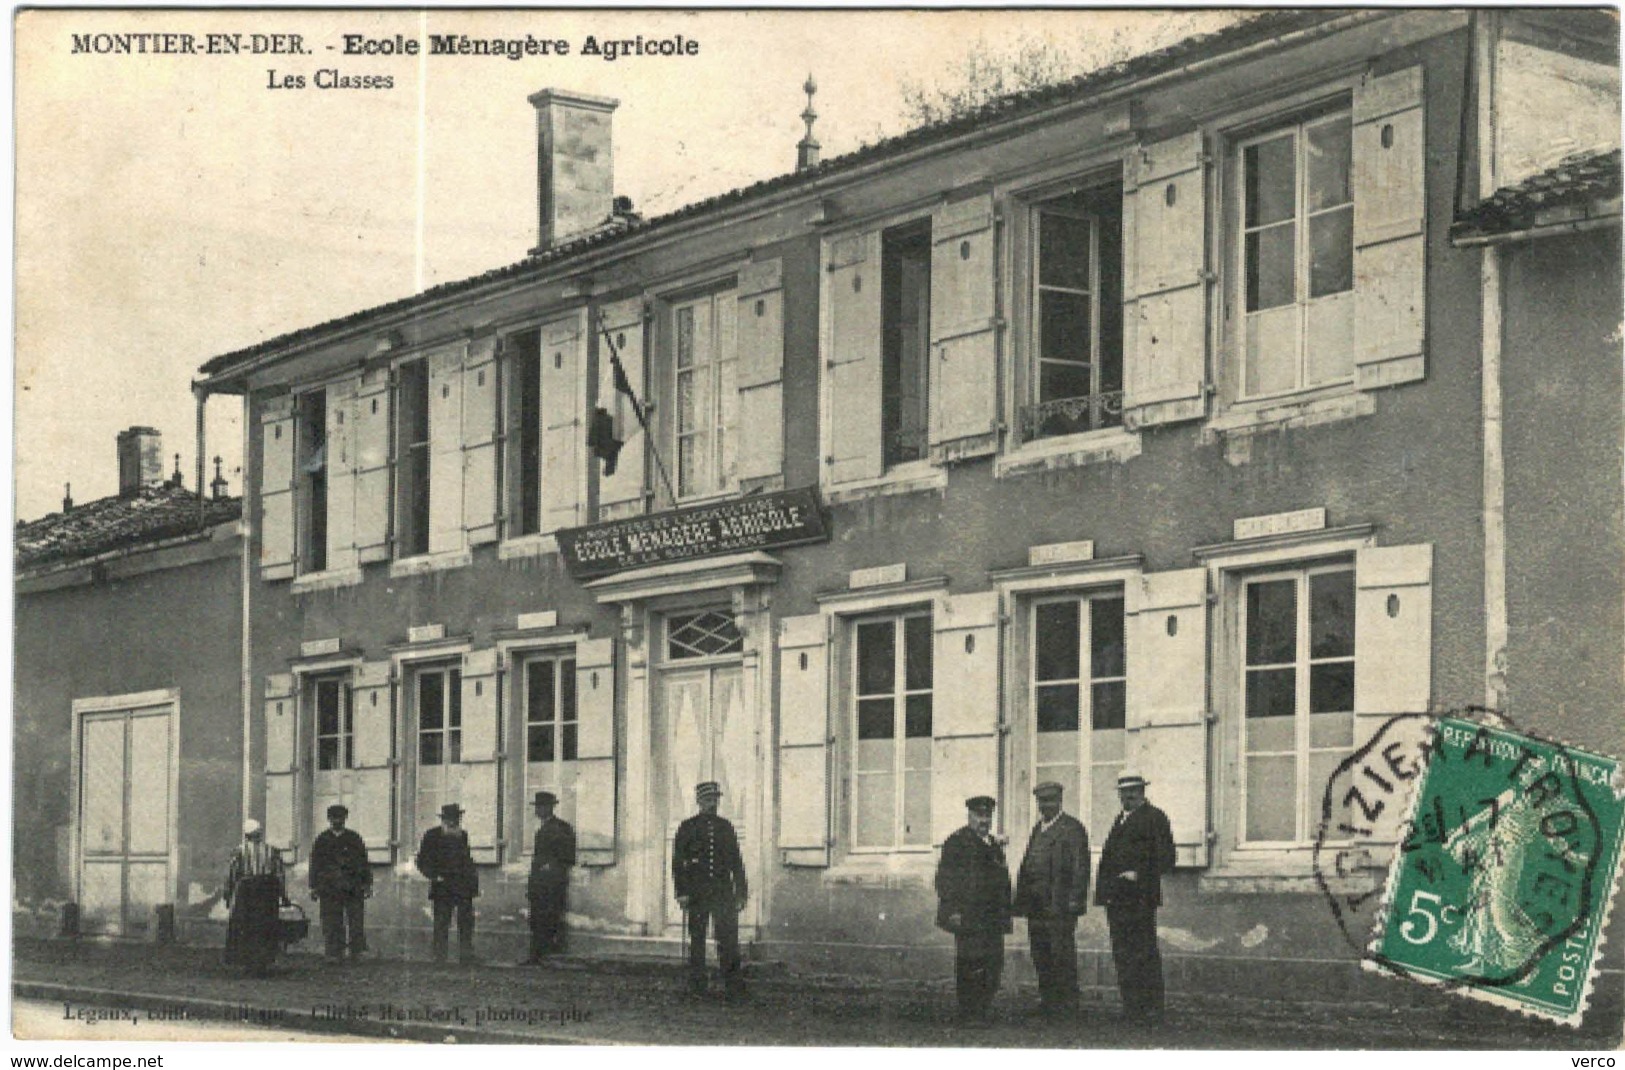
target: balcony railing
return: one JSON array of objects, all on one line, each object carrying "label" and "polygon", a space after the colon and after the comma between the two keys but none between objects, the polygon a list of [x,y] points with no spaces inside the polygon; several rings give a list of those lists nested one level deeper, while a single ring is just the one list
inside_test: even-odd
[{"label": "balcony railing", "polygon": [[1123,391],[1115,391],[1029,404],[1020,409],[1020,432],[1023,441],[1073,434],[1121,425],[1123,421]]}]

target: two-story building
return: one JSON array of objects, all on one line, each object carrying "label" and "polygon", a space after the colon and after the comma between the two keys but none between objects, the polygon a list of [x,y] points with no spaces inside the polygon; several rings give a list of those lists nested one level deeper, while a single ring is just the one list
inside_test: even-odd
[{"label": "two-story building", "polygon": [[[1335,770],[1394,714],[1481,704],[1503,684],[1489,592],[1517,553],[1557,555],[1563,587],[1603,599],[1586,619],[1594,658],[1586,702],[1529,697],[1528,728],[1616,753],[1624,652],[1617,549],[1572,560],[1487,507],[1485,251],[1450,240],[1457,213],[1480,200],[1498,103],[1548,81],[1598,126],[1618,128],[1618,56],[1594,15],[1478,18],[1443,10],[1280,12],[932,126],[652,219],[615,200],[610,100],[548,90],[533,96],[539,155],[539,244],[517,263],[209,360],[199,391],[241,396],[248,424],[250,792],[272,842],[301,864],[327,804],[344,799],[380,871],[371,927],[388,951],[423,954],[429,910],[411,856],[442,802],[460,801],[482,873],[481,940],[518,949],[535,789],[558,790],[583,848],[570,896],[577,946],[677,948],[681,918],[668,878],[670,838],[700,779],[721,780],[755,890],[741,923],[758,956],[858,970],[940,971],[949,940],[933,928],[935,852],[973,794],[992,793],[1019,858],[1037,781],[1059,780],[1098,848],[1115,810],[1114,777],[1132,765],[1171,819],[1179,854],[1161,922],[1172,984],[1335,998],[1365,983],[1322,889],[1374,908],[1393,836],[1326,791]],[[1618,469],[1543,464],[1515,480],[1560,479],[1586,508],[1620,512]],[[1595,239],[1616,281],[1573,296],[1617,324],[1617,229]],[[1618,367],[1585,410],[1618,444]],[[1091,911],[1079,937],[1098,979],[1105,976],[1105,920]],[[1506,444],[1551,442],[1508,416]],[[587,438],[624,442],[612,471]],[[1317,838],[1339,861],[1316,879]],[[1591,342],[1617,363],[1618,336]]]}]

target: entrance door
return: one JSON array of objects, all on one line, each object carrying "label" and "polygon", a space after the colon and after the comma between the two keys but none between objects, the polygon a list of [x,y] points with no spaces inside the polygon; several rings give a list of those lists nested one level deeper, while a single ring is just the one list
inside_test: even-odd
[{"label": "entrance door", "polygon": [[82,932],[133,937],[148,932],[154,922],[153,907],[173,900],[170,860],[172,825],[170,787],[172,782],[171,707],[164,706],[83,714],[79,748],[78,880]]}]

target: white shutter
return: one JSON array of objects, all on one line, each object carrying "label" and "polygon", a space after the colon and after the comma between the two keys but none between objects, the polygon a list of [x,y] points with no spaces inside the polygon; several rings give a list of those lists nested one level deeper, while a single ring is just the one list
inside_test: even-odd
[{"label": "white shutter", "polygon": [[830,350],[827,365],[829,380],[829,440],[825,443],[829,483],[841,483],[876,477],[883,473],[881,367],[882,363],[881,272],[880,234],[876,232],[849,236],[831,242],[828,247],[828,305]]},{"label": "white shutter", "polygon": [[393,862],[396,835],[392,802],[393,773],[395,760],[391,676],[391,664],[385,661],[364,663],[357,669],[352,689],[354,771],[349,824],[364,840],[370,861],[379,863]]},{"label": "white shutter", "polygon": [[1207,572],[1202,568],[1150,573],[1128,582],[1125,590],[1127,685],[1126,725],[1128,732],[1125,767],[1137,770],[1150,781],[1149,797],[1169,816],[1180,866],[1205,866],[1208,861],[1208,833]]},{"label": "white shutter", "polygon": [[355,398],[352,440],[356,458],[354,487],[355,509],[354,533],[359,563],[387,560],[389,556],[390,480],[390,404],[389,371],[386,367],[364,372]]},{"label": "white shutter", "polygon": [[457,797],[466,811],[463,824],[468,833],[470,848],[477,862],[497,862],[500,778],[499,760],[498,685],[495,649],[469,651],[464,657],[461,675],[461,742],[460,761],[457,771],[460,787]]},{"label": "white shutter", "polygon": [[1425,294],[1425,185],[1426,166],[1422,66],[1368,79],[1355,88],[1353,104],[1353,171],[1356,319],[1356,382],[1362,390],[1385,387],[1420,379],[1424,376]]},{"label": "white shutter", "polygon": [[964,823],[964,799],[981,793],[999,798],[1000,664],[1000,616],[998,591],[957,595],[945,600],[934,620],[933,680],[932,843],[938,846]]},{"label": "white shutter", "polygon": [[616,762],[614,638],[580,640],[576,655],[578,731],[575,801],[578,858],[581,865],[610,865],[615,862],[616,836]]},{"label": "white shutter", "polygon": [[779,823],[778,842],[786,865],[828,866],[830,849],[828,760],[831,740],[828,704],[828,627],[823,614],[783,618],[779,623]]},{"label": "white shutter", "polygon": [[1133,266],[1126,274],[1124,331],[1125,421],[1132,428],[1204,417],[1206,410],[1207,286],[1206,255],[1206,155],[1200,130],[1132,150],[1125,171],[1125,248]]},{"label": "white shutter", "polygon": [[297,713],[293,675],[286,673],[273,673],[266,676],[264,696],[265,746],[265,808],[264,837],[268,845],[284,851],[292,850],[296,844],[297,748],[298,744]]},{"label": "white shutter", "polygon": [[296,440],[291,397],[280,397],[267,402],[261,414],[262,442],[260,493],[260,564],[263,579],[270,580],[290,577],[294,574],[295,534],[293,513]]},{"label": "white shutter", "polygon": [[737,433],[737,477],[742,480],[781,476],[783,465],[783,377],[784,331],[782,297],[782,261],[774,259],[750,264],[738,274],[738,303],[736,328],[738,360],[739,422]]},{"label": "white shutter", "polygon": [[352,377],[327,386],[325,393],[325,436],[327,493],[326,568],[332,570],[354,569],[358,563],[355,533],[356,505],[356,453],[354,413],[357,393],[360,383],[359,377]]},{"label": "white shutter", "polygon": [[932,228],[930,339],[933,352],[930,387],[931,437],[934,458],[941,461],[992,453],[996,447],[998,341],[995,303],[996,233],[991,195],[982,195],[940,207],[933,215]]},{"label": "white shutter", "polygon": [[431,354],[428,359],[428,395],[430,447],[430,494],[429,553],[436,553],[460,550],[466,546],[463,524],[462,375],[465,346],[459,344]]},{"label": "white shutter", "polygon": [[463,371],[462,449],[463,453],[463,523],[470,546],[495,541],[497,537],[496,466],[495,435],[497,383],[494,335],[473,341]]},{"label": "white shutter", "polygon": [[540,410],[541,420],[541,529],[543,533],[580,525],[581,481],[584,474],[585,429],[581,421],[580,400],[584,393],[581,372],[581,335],[576,317],[544,326],[541,332]]},{"label": "white shutter", "polygon": [[616,390],[610,354],[611,344],[619,357],[627,380],[641,403],[646,403],[644,307],[642,297],[634,297],[606,306],[602,311],[602,329],[599,345],[599,380],[597,404],[613,415],[616,438],[623,442],[614,476],[604,476],[599,465],[599,508],[616,507],[617,516],[640,511],[645,499],[646,452],[649,444],[630,400]]}]

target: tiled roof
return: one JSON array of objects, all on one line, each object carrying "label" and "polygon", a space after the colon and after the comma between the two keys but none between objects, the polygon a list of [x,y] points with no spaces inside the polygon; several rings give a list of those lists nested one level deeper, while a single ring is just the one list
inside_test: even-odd
[{"label": "tiled roof", "polygon": [[1001,97],[958,117],[927,124],[823,162],[811,168],[787,173],[690,204],[666,214],[644,220],[608,220],[605,226],[514,263],[469,278],[441,284],[421,293],[285,334],[208,360],[200,369],[205,376],[217,375],[264,353],[495,282],[538,273],[591,250],[600,249],[681,222],[692,220],[761,196],[792,189],[837,174],[976,131],[987,125],[1014,120],[1140,79],[1170,72],[1197,60],[1250,46],[1350,14],[1348,9],[1267,10],[1220,30],[1187,38],[1172,45],[1052,85]]},{"label": "tiled roof", "polygon": [[73,506],[70,511],[53,513],[34,521],[18,524],[15,536],[17,570],[89,559],[112,551],[130,549],[185,535],[202,533],[218,524],[237,520],[241,514],[240,498],[205,499],[200,517],[198,496],[185,489],[166,484],[142,489],[137,495],[127,498],[112,496]]},{"label": "tiled roof", "polygon": [[1480,204],[1458,216],[1451,229],[1451,237],[1458,240],[1517,233],[1539,227],[1620,215],[1621,179],[1621,149],[1580,152],[1567,157],[1549,169],[1501,189]]}]

